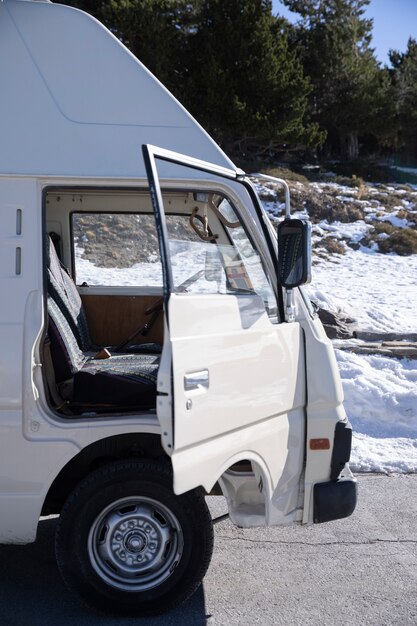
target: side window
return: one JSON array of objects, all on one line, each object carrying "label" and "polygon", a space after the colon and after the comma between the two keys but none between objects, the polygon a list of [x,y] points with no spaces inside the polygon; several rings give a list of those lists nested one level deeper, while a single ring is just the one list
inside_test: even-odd
[{"label": "side window", "polygon": [[[262,297],[266,310],[270,317],[271,321],[277,322],[277,304],[276,297],[265,269],[260,256],[246,233],[232,204],[226,197],[220,201],[217,208],[223,219],[223,223],[231,243],[231,247],[235,250],[235,259],[234,263],[238,265],[240,273],[244,274],[248,289],[252,290]],[[235,285],[236,291],[241,291],[242,287],[238,284]]]},{"label": "side window", "polygon": [[163,281],[157,234],[153,214],[88,213],[72,213],[73,253],[76,285],[81,285],[85,282],[89,285],[112,286],[161,286]]},{"label": "side window", "polygon": [[278,322],[276,298],[259,254],[247,234],[231,202],[227,198],[207,193],[207,201],[204,205],[201,200],[190,213],[178,216],[166,215],[170,255],[175,291],[182,292],[241,295],[258,295],[263,303],[272,323]]},{"label": "side window", "polygon": [[[177,292],[210,293],[225,292],[225,275],[217,271],[217,265],[221,263],[221,258],[218,251],[217,246],[213,246],[211,242],[203,240],[191,225],[190,214],[171,215],[167,213],[166,218],[171,264],[174,282],[174,287]],[[207,266],[211,262],[211,271]],[[202,229],[198,219],[199,230]]]}]

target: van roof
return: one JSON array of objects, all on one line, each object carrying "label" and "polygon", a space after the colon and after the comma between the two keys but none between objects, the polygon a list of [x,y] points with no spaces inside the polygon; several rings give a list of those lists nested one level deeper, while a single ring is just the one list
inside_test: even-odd
[{"label": "van roof", "polygon": [[0,174],[141,178],[146,176],[140,146],[149,143],[228,167],[234,166],[221,149],[172,95],[101,23],[80,10],[42,0],[3,0],[0,4]]}]

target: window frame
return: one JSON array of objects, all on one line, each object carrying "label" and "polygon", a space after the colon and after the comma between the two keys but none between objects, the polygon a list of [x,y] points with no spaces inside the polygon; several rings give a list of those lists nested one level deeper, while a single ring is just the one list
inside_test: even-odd
[{"label": "window frame", "polygon": [[[231,169],[148,144],[142,144],[142,151],[149,184],[149,189],[152,205],[154,209],[161,249],[161,254],[164,276],[164,290],[163,294],[166,309],[167,311],[170,294],[175,292],[169,253],[168,243],[169,239],[165,221],[165,208],[162,195],[162,186],[156,161],[158,160],[207,173],[230,180],[243,186],[246,190],[249,196],[260,226],[261,234],[268,250],[274,271],[275,277],[271,276],[261,250],[256,244],[246,223],[246,219],[242,219],[239,203],[233,202],[233,193],[226,197],[225,191],[217,188],[220,194],[232,201],[232,206],[236,212],[243,228],[254,249],[259,255],[266,276],[277,303],[277,322],[281,324],[285,319],[282,289],[277,282],[278,258],[267,227],[265,215],[254,187],[243,171]],[[213,186],[208,190],[212,193],[216,192],[216,180],[209,181]],[[207,187],[203,191],[208,192]]]}]

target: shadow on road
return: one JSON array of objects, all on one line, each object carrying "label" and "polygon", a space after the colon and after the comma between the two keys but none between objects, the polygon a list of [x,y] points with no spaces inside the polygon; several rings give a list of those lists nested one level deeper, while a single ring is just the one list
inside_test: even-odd
[{"label": "shadow on road", "polygon": [[77,626],[104,626],[109,625],[126,626],[135,623],[150,626],[163,626],[181,624],[206,625],[206,617],[204,591],[202,585],[189,601],[175,610],[161,616],[142,618],[118,618],[97,614],[78,602],[67,590],[61,578],[55,562],[54,547],[54,535],[56,519],[40,521],[37,542],[24,546],[0,546],[0,622],[9,626],[46,626],[61,626],[77,624]]}]

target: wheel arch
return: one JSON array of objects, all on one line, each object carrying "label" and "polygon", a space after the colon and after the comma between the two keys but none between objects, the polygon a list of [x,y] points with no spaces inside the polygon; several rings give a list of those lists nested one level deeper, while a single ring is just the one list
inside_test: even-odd
[{"label": "wheel arch", "polygon": [[71,492],[80,481],[93,470],[102,465],[125,458],[138,458],[155,459],[163,457],[165,461],[169,460],[161,445],[160,436],[152,433],[128,433],[115,435],[95,441],[84,448],[69,460],[61,469],[50,486],[43,503],[41,515],[59,514],[64,503]]},{"label": "wheel arch", "polygon": [[253,526],[265,525],[270,494],[270,477],[265,464],[258,455],[246,452],[235,456],[226,469],[223,470],[217,482],[223,495],[226,499],[230,518],[237,526]]}]

